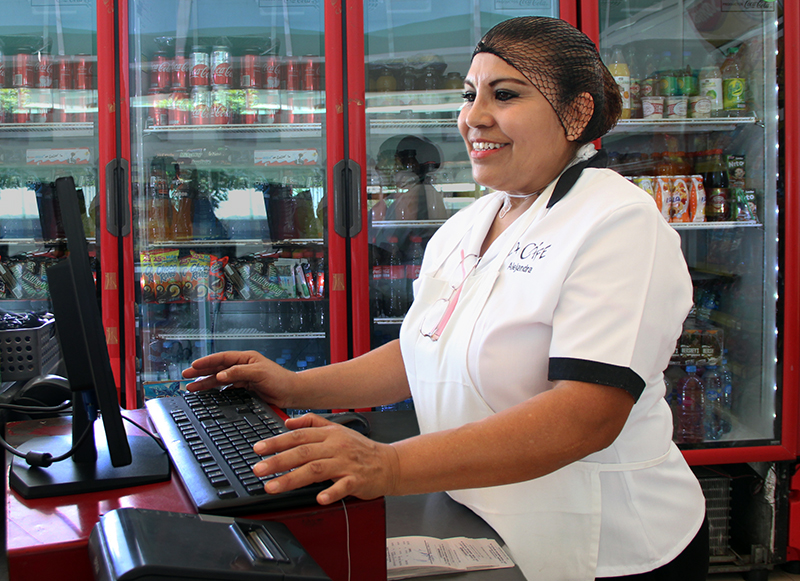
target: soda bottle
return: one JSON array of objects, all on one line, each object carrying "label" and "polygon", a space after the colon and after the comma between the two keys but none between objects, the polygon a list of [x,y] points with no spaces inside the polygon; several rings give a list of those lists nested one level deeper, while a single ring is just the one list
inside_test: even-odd
[{"label": "soda bottle", "polygon": [[314,288],[315,296],[322,299],[325,295],[326,287],[325,280],[326,282],[326,261],[324,252],[317,252],[315,256],[316,260],[314,270]]},{"label": "soda bottle", "polygon": [[696,373],[696,367],[694,362],[689,362],[686,367],[686,374],[680,378],[676,388],[679,401],[679,408],[680,416],[678,436],[681,443],[699,443],[703,441],[704,433],[704,390],[702,382]]},{"label": "soda bottle", "polygon": [[732,425],[730,417],[732,406],[732,390],[733,376],[727,362],[727,358],[725,354],[727,351],[726,349],[721,362],[720,373],[722,388],[721,408],[722,410],[722,427],[723,433],[728,433],[732,430]]},{"label": "soda bottle", "polygon": [[387,299],[386,314],[391,317],[402,317],[405,313],[406,281],[405,270],[402,259],[397,237],[390,237],[389,240],[390,245],[388,261],[388,270]]},{"label": "soda bottle", "polygon": [[723,91],[723,108],[726,116],[744,116],[746,113],[746,107],[745,94],[746,82],[739,63],[738,54],[738,47],[732,47],[729,51],[728,55],[721,68]]},{"label": "soda bottle", "polygon": [[710,53],[705,64],[702,68],[699,75],[699,94],[708,98],[711,105],[711,116],[715,117],[719,116],[723,110],[723,84],[722,75],[719,67],[717,66],[714,54]]},{"label": "soda bottle", "polygon": [[623,54],[621,46],[616,45],[613,50],[609,70],[614,77],[619,89],[622,100],[622,112],[620,118],[625,119],[631,118],[631,102],[630,95],[631,83],[630,70]]},{"label": "soda bottle", "polygon": [[645,79],[640,60],[636,58],[635,51],[629,46],[627,61],[628,61],[630,70],[630,86],[631,108],[631,118],[642,118],[643,114],[641,98],[642,94],[642,85]]},{"label": "soda bottle", "polygon": [[407,293],[407,303],[410,304],[413,300],[413,282],[419,277],[423,256],[422,238],[419,236],[413,236],[411,240],[410,258],[406,274],[408,288]]},{"label": "soda bottle", "polygon": [[658,65],[658,95],[666,97],[678,95],[677,79],[672,56],[670,51],[664,51],[661,59]]},{"label": "soda bottle", "polygon": [[722,408],[723,388],[721,376],[716,365],[707,365],[702,379],[705,392],[705,407],[704,411],[705,423],[705,438],[708,440],[718,440],[724,433],[722,422],[723,422],[723,412]]}]

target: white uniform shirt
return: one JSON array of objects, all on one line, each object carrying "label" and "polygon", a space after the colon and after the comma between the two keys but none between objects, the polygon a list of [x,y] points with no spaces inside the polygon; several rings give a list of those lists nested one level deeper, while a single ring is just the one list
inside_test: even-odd
[{"label": "white uniform shirt", "polygon": [[[611,170],[587,168],[567,195],[548,207],[537,203],[538,214],[522,233],[519,218],[493,243],[475,269],[488,268],[500,248],[508,248],[509,236],[516,240],[503,265],[474,328],[466,356],[468,374],[477,392],[496,413],[552,388],[557,380],[574,380],[613,386],[630,391],[637,400],[619,437],[611,446],[585,459],[604,464],[622,464],[645,461],[664,455],[671,447],[672,417],[665,398],[663,375],[692,302],[692,285],[680,246],[680,236],[664,221],[651,197]],[[597,576],[616,576],[651,570],[672,560],[692,540],[703,520],[704,500],[698,483],[686,474],[690,470],[681,457],[637,472],[609,472],[602,475],[602,514]],[[493,193],[460,212],[439,229],[427,246],[421,271],[457,279],[462,252],[477,254],[501,202]],[[414,354],[400,333],[405,365],[413,365]],[[456,236],[462,241],[446,256]],[[419,331],[404,329],[410,336]]]}]

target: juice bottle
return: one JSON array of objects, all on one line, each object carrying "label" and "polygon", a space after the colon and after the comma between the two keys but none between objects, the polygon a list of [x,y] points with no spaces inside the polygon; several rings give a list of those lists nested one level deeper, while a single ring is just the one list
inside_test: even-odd
[{"label": "juice bottle", "polygon": [[706,217],[707,221],[726,221],[730,219],[730,193],[727,169],[723,160],[721,149],[716,149],[711,152],[711,157],[710,166],[704,180],[704,186],[707,196]]},{"label": "juice bottle", "polygon": [[631,119],[631,104],[630,91],[631,85],[630,70],[623,54],[621,46],[617,45],[613,50],[609,70],[617,82],[622,100],[622,110],[621,119]]},{"label": "juice bottle", "polygon": [[711,105],[711,116],[716,117],[720,115],[723,110],[723,83],[721,71],[717,65],[713,52],[708,55],[706,63],[702,68],[699,75],[699,94],[708,98]]},{"label": "juice bottle", "polygon": [[705,436],[707,440],[717,440],[724,434],[722,402],[723,398],[723,386],[721,377],[716,365],[708,365],[705,370],[702,380],[704,385],[705,393],[705,408],[704,412]]},{"label": "juice bottle", "polygon": [[745,92],[746,82],[739,63],[738,54],[738,47],[732,47],[729,51],[728,56],[724,62],[721,69],[723,90],[723,106],[726,116],[743,116],[746,112]]}]

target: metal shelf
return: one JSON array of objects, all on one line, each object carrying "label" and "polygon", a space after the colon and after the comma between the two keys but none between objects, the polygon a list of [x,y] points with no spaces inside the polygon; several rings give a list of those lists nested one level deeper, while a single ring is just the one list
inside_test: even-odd
[{"label": "metal shelf", "polygon": [[150,242],[143,245],[149,248],[188,248],[228,246],[242,247],[257,246],[261,247],[268,246],[297,246],[320,245],[324,245],[324,240],[320,238],[304,239],[265,240],[260,239],[198,239],[175,241]]},{"label": "metal shelf", "polygon": [[162,340],[190,340],[194,341],[211,340],[217,341],[222,340],[273,340],[278,339],[282,340],[287,339],[325,339],[325,332],[287,333],[266,333],[253,328],[248,328],[238,329],[234,332],[230,332],[210,333],[205,330],[198,330],[170,328],[166,329],[156,330],[155,337]]},{"label": "metal shelf", "polygon": [[322,138],[322,123],[276,123],[274,124],[237,124],[149,127],[143,131],[144,135],[154,135],[161,139],[166,140],[184,141],[198,139],[222,139],[229,136],[238,140],[247,139],[257,139],[270,138],[278,140],[293,138]]},{"label": "metal shelf", "polygon": [[65,123],[0,123],[0,137],[8,136],[19,137],[90,137],[94,136],[94,122],[67,122]]}]

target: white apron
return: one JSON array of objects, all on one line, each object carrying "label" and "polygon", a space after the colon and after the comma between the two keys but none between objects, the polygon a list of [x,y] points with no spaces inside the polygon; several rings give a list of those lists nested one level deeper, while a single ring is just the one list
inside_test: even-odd
[{"label": "white apron", "polygon": [[[529,581],[587,581],[595,579],[601,521],[600,472],[636,470],[658,465],[667,458],[668,454],[648,461],[625,464],[607,464],[579,461],[537,479],[508,485],[448,492],[452,498],[470,508],[492,526],[503,539],[512,557]],[[450,293],[450,281],[438,278],[441,265],[462,243],[464,236],[452,236],[452,247],[442,252],[442,263],[432,270],[434,276],[422,274],[417,296],[404,322],[405,345],[414,345],[406,365],[416,412],[422,434],[453,428],[494,415],[495,411],[489,407],[469,377],[466,357],[475,324],[492,290],[506,257],[519,237],[545,210],[545,205],[553,189],[552,183],[516,222],[488,263],[483,260],[464,284],[455,310],[436,343],[418,331],[429,305]],[[484,233],[473,230],[472,239],[468,241],[468,251],[480,247]]]}]

